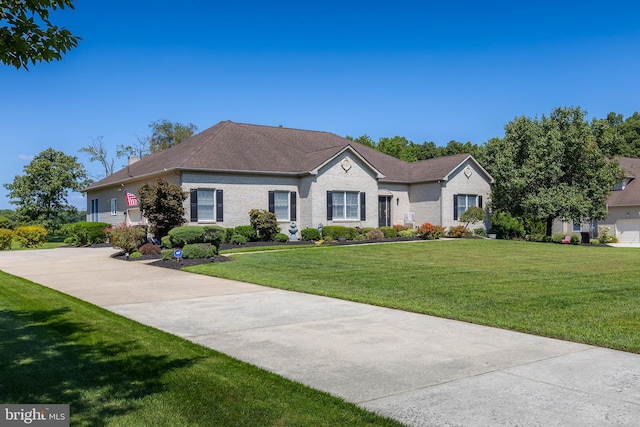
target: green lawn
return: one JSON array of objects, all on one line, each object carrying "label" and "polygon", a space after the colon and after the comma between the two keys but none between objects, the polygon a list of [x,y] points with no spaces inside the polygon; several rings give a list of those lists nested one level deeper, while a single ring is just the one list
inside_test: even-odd
[{"label": "green lawn", "polygon": [[69,403],[71,412],[71,426],[309,426],[363,425],[395,426],[399,424],[365,411],[351,404],[184,340],[134,322],[89,304],[0,271],[0,403]]},{"label": "green lawn", "polygon": [[234,257],[237,261],[189,267],[189,271],[229,278],[285,289],[317,294],[466,321],[633,352],[640,353],[640,249],[598,247],[490,240],[464,239],[360,246],[316,247],[278,252],[247,254]]}]

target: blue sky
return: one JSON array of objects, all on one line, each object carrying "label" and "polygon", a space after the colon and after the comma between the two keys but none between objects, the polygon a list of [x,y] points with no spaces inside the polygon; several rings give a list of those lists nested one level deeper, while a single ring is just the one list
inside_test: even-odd
[{"label": "blue sky", "polygon": [[[627,117],[640,109],[640,54],[640,2],[545,1],[372,2],[327,0],[320,2],[109,1],[76,0],[76,9],[56,12],[51,20],[84,39],[59,62],[37,64],[26,71],[0,65],[0,183],[11,183],[33,156],[50,147],[78,157],[96,178],[103,170],[78,151],[100,135],[114,157],[116,145],[135,143],[136,137],[149,135],[148,123],[161,119],[198,125],[200,132],[222,120],[327,131],[342,135],[381,137],[404,136],[417,143],[433,141],[442,146],[452,139],[480,144],[495,136],[503,136],[503,126],[517,116],[542,116],[558,106],[580,106],[592,117],[603,117],[612,110]],[[0,208],[13,208],[3,186],[0,190]],[[87,202],[76,193],[68,201],[84,209]],[[124,159],[116,159],[116,166],[124,166]]]}]

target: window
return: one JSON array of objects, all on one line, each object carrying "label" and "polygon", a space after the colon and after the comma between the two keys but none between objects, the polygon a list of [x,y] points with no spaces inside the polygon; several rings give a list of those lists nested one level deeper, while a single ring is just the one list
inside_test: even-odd
[{"label": "window", "polygon": [[90,212],[91,218],[91,222],[98,222],[99,220],[98,200],[96,197],[95,199],[91,199],[90,204],[91,202],[91,208]]},{"label": "window", "polygon": [[482,196],[474,195],[463,195],[459,194],[454,196],[454,220],[458,220],[466,210],[472,207],[478,207],[482,208]]},{"label": "window", "polygon": [[275,214],[278,221],[296,221],[296,202],[297,196],[296,192],[282,191],[269,191],[268,195],[269,211]]},{"label": "window", "polygon": [[572,231],[575,232],[580,232],[581,230],[581,224],[580,220],[574,220],[573,222]]},{"label": "window", "polygon": [[366,220],[366,196],[364,192],[329,191],[327,193],[327,220]]},{"label": "window", "polygon": [[117,200],[116,198],[112,198],[110,201],[111,209],[111,215],[117,215]]},{"label": "window", "polygon": [[190,193],[190,207],[191,213],[190,218],[191,222],[223,222],[223,191],[214,189],[204,188],[202,189],[192,189]]}]

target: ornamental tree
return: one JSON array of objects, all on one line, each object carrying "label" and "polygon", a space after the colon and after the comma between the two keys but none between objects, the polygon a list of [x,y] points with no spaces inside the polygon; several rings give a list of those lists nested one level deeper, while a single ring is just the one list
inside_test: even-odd
[{"label": "ornamental tree", "polygon": [[183,202],[187,197],[187,193],[183,192],[179,185],[170,183],[160,178],[159,177],[154,185],[146,184],[139,189],[139,202],[142,215],[148,220],[152,231],[158,239],[167,235],[172,228],[180,226],[186,222]]}]

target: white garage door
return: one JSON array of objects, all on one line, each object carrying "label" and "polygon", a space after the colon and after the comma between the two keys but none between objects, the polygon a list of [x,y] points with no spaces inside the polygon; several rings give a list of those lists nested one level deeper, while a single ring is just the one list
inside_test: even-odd
[{"label": "white garage door", "polygon": [[616,223],[617,235],[619,243],[640,243],[640,220],[636,219],[627,219],[623,220],[618,220]]}]

